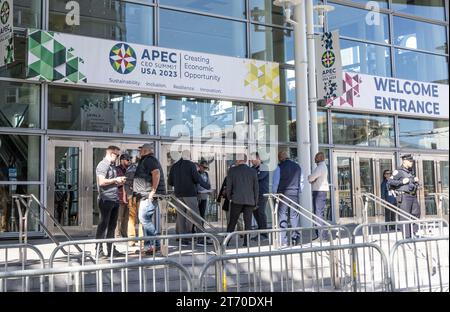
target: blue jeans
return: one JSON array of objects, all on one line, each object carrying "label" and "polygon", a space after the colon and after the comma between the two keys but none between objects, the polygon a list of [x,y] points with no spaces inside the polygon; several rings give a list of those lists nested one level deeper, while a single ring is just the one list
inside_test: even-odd
[{"label": "blue jeans", "polygon": [[[326,202],[327,192],[325,191],[313,191],[312,193],[312,197],[314,213],[316,216],[322,218],[320,219],[325,219],[324,217]],[[320,231],[322,232],[320,236],[321,239],[328,239],[328,231]],[[317,219],[314,219],[321,225],[319,226],[325,226],[322,222]],[[319,230],[315,230],[316,238],[319,237]]]},{"label": "blue jeans", "polygon": [[[141,198],[139,206],[139,220],[142,225],[143,229],[144,236],[156,236],[156,228],[153,222],[153,216],[157,210],[158,206],[158,202],[156,200],[142,199]],[[144,241],[144,249],[146,250],[151,247],[151,241]],[[154,240],[155,247],[160,247],[160,243],[158,240]],[[155,217],[158,219],[158,216]]]}]

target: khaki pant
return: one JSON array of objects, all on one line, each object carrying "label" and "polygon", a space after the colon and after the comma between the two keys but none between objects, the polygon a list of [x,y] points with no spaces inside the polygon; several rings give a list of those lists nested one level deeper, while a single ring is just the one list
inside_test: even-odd
[{"label": "khaki pant", "polygon": [[123,237],[127,237],[127,230],[128,222],[129,216],[128,218],[129,211],[128,204],[120,203],[119,206],[119,211],[117,223],[115,231],[115,237],[118,238]]},{"label": "khaki pant", "polygon": [[136,237],[136,225],[139,225],[138,234],[139,237],[143,237],[143,230],[141,224],[138,224],[138,204],[136,198],[132,196],[128,196],[128,212],[129,210],[128,219],[128,230],[127,228],[128,236],[129,238]]}]

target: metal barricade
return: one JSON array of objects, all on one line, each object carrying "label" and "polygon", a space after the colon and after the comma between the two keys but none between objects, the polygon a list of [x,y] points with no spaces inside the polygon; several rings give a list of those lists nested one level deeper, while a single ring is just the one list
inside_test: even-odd
[{"label": "metal barricade", "polygon": [[[71,266],[67,267],[8,272],[0,273],[0,281],[4,284],[12,284],[18,279],[26,277],[30,279],[39,278],[40,284],[39,290],[53,292],[57,291],[72,292],[89,292],[93,291],[102,292],[115,292],[119,291],[124,292],[156,292],[191,291],[193,287],[191,276],[184,266],[170,259],[158,259],[156,260],[145,260],[122,263],[113,263],[82,266]],[[21,287],[17,285],[15,288],[10,287],[9,291],[18,291],[23,292],[37,290],[27,286]],[[184,281],[182,283],[172,282],[178,277]],[[46,283],[48,277],[49,284]]]},{"label": "metal barricade", "polygon": [[[388,265],[386,257],[380,248],[373,244],[349,244],[347,245],[318,247],[231,254],[214,257],[207,262],[199,276],[199,291],[267,292],[285,291],[389,291]],[[363,262],[361,254],[369,252],[379,255],[377,259],[383,264],[381,271],[371,262]],[[333,266],[331,254],[335,254],[340,259],[337,274],[339,280],[338,284],[333,282]],[[216,263],[221,263],[221,273],[212,278],[208,271],[215,268]],[[219,285],[218,289],[214,285]]]},{"label": "metal barricade", "polygon": [[[9,244],[5,245],[0,245],[0,272],[9,272],[19,270],[27,270],[31,268],[37,269],[37,268],[41,269],[45,268],[44,258],[42,254],[39,249],[32,245],[28,244]],[[21,280],[16,282],[21,283],[21,287],[29,287],[30,282],[28,277],[25,276],[21,278]],[[8,291],[8,285],[4,282],[0,282],[0,291]]]},{"label": "metal barricade", "polygon": [[377,223],[361,224],[356,227],[353,232],[353,243],[374,243],[381,247],[386,254],[390,254],[393,246],[397,241],[405,239],[405,233],[408,226],[411,230],[411,234],[413,228],[417,226],[418,230],[415,235],[423,237],[431,237],[448,235],[449,225],[447,221],[442,219],[427,219],[423,220],[402,221],[394,222],[387,222]]},{"label": "metal barricade", "polygon": [[[204,263],[212,257],[221,254],[221,246],[219,240],[214,235],[206,233],[193,233],[195,234],[171,235],[163,235],[148,237],[125,238],[115,239],[101,239],[83,240],[67,242],[62,243],[53,250],[49,259],[49,268],[55,268],[61,266],[78,266],[88,265],[94,263],[98,264],[118,262],[128,263],[134,261],[142,261],[146,259],[169,259],[178,263],[186,267],[192,276],[199,273]],[[155,252],[144,253],[141,247],[144,241],[150,241],[150,244],[154,246],[155,240],[159,240],[161,245],[167,245],[167,252]],[[101,257],[96,248],[99,244],[105,245],[111,243],[111,250],[115,249],[123,253],[123,257],[117,257],[112,253],[106,257]],[[78,245],[83,251],[76,257],[71,256],[72,251]],[[67,250],[68,254],[64,255],[62,250]],[[132,242],[137,244],[134,247],[130,246]],[[108,249],[103,247],[103,251]],[[183,281],[179,279],[180,284]],[[93,263],[91,258],[95,260]]]},{"label": "metal barricade", "polygon": [[396,242],[391,251],[389,264],[390,268],[391,286],[393,291],[420,291],[432,292],[436,291],[445,292],[449,292],[449,236],[437,237],[419,238],[403,240]]}]

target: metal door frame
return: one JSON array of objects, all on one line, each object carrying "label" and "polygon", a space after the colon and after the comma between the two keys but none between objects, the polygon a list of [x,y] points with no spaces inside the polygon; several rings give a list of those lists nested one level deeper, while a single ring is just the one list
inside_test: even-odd
[{"label": "metal door frame", "polygon": [[[64,229],[70,234],[83,234],[88,231],[90,231],[88,218],[89,214],[86,209],[87,205],[87,199],[86,194],[84,191],[86,184],[85,168],[86,162],[86,151],[85,142],[78,140],[69,140],[53,139],[49,138],[47,148],[48,152],[47,165],[47,207],[50,212],[54,213],[55,179],[55,147],[76,147],[79,149],[79,153],[78,198],[79,220],[79,226],[64,226]],[[49,222],[47,218],[46,225],[52,233],[58,233],[57,229],[54,227],[53,222]]]},{"label": "metal door frame", "polygon": [[[435,189],[437,193],[442,192],[442,183],[440,173],[440,166],[442,161],[449,161],[448,155],[436,155],[428,154],[414,153],[413,156],[416,163],[416,174],[419,179],[419,183],[423,183],[423,176],[424,178],[423,169],[423,165],[422,161],[433,161],[434,171],[434,175]],[[438,218],[444,213],[439,211],[440,208],[438,203],[435,198],[437,213],[437,215],[426,215],[425,194],[423,186],[418,192],[418,199],[421,210],[421,218]]]},{"label": "metal door frame", "polygon": [[[357,196],[360,192],[361,187],[360,172],[360,158],[367,158],[372,160],[372,172],[375,195],[377,196],[381,196],[380,191],[380,186],[382,182],[382,174],[380,171],[380,159],[386,159],[391,160],[392,168],[393,170],[396,164],[395,159],[395,153],[383,152],[373,152],[341,151],[333,150],[333,171],[334,185],[333,189],[335,202],[334,210],[336,223],[339,224],[360,223],[364,223],[363,212],[363,205],[361,201]],[[348,157],[351,159],[350,168],[352,175],[352,202],[354,214],[354,218],[346,218],[340,217],[339,213],[338,182],[337,157]],[[370,216],[368,219],[369,222],[384,222],[384,218],[382,218],[382,214],[378,213],[380,207],[375,206],[375,216]]]}]

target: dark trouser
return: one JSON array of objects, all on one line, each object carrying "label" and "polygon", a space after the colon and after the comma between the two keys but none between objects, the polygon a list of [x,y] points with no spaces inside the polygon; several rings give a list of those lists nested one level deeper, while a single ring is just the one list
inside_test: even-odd
[{"label": "dark trouser", "polygon": [[[399,208],[404,211],[418,218],[420,218],[420,207],[416,196],[411,195],[406,193],[401,195],[402,198],[401,201]],[[400,225],[400,229],[405,229],[405,238],[410,238],[411,236],[411,227],[410,223],[405,225]],[[414,224],[413,227],[413,233],[417,232],[418,228],[418,224]],[[405,218],[400,218],[400,221],[405,221]]]},{"label": "dark trouser", "polygon": [[[227,232],[233,232],[235,229],[238,220],[241,213],[243,213],[244,221],[244,226],[246,231],[251,230],[252,213],[253,207],[251,206],[246,205],[236,204],[232,202],[231,204],[230,211],[230,219],[227,228]],[[246,242],[247,235],[244,236],[244,237],[244,245]]]},{"label": "dark trouser", "polygon": [[258,226],[258,230],[267,229],[267,219],[265,211],[267,201],[267,197],[260,196],[258,200],[257,210],[253,210],[253,216],[254,216]]},{"label": "dark trouser", "polygon": [[[312,193],[313,211],[314,213],[318,218],[325,219],[324,217],[326,202],[327,192],[325,191],[313,191]],[[320,231],[322,232],[320,236],[321,239],[328,239],[328,231]],[[324,226],[323,222],[322,222],[316,218],[315,217],[315,221],[321,225],[319,226]],[[315,229],[315,238],[319,237],[319,231]]]},{"label": "dark trouser", "polygon": [[[282,229],[288,228],[288,214],[289,216],[290,224],[289,228],[295,228],[300,226],[300,217],[298,213],[294,210],[289,209],[285,204],[280,202],[279,205],[278,210],[279,228]],[[280,233],[281,239],[281,245],[288,244],[287,231],[283,231]],[[285,195],[297,204],[299,200],[297,195],[286,195]],[[295,240],[299,237],[299,233],[296,231],[291,232],[291,239],[295,239]],[[290,204],[290,201],[284,200],[285,201]]]},{"label": "dark trouser", "polygon": [[[207,206],[207,200],[205,199],[200,199],[199,202],[198,206],[199,208],[200,216],[204,219],[205,219],[205,215]],[[202,220],[202,224],[203,226],[203,222]]]},{"label": "dark trouser", "polygon": [[[100,222],[98,225],[96,235],[96,239],[113,238],[117,222],[119,209],[119,201],[109,201],[100,199],[99,203],[100,217]],[[112,244],[107,243],[108,253],[111,252]]]}]

